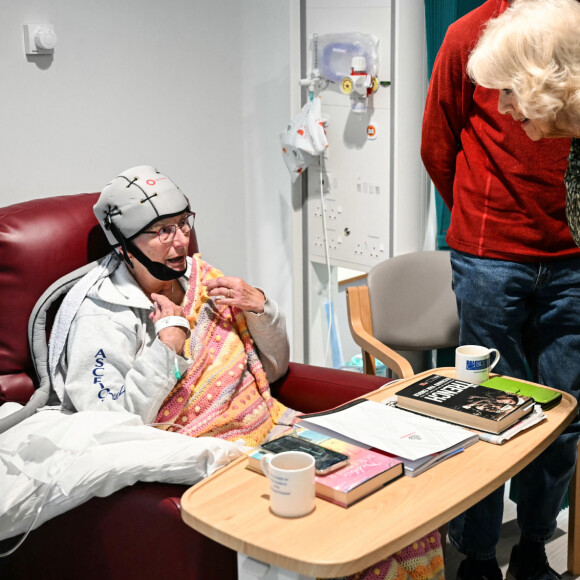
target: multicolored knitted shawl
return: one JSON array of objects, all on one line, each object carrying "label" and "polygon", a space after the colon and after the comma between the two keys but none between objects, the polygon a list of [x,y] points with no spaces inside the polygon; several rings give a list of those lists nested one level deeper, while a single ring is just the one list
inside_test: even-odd
[{"label": "multicolored knitted shawl", "polygon": [[186,344],[184,355],[194,361],[185,375],[175,386],[162,405],[157,418],[161,428],[179,432],[191,436],[212,436],[230,440],[244,439],[247,445],[256,446],[265,441],[269,434],[276,425],[291,425],[296,412],[287,408],[271,396],[268,382],[252,338],[249,333],[244,313],[238,308],[220,305],[208,296],[203,281],[220,277],[224,274],[202,260],[197,253],[193,258],[191,279],[184,303],[184,312],[191,325],[191,335]]}]

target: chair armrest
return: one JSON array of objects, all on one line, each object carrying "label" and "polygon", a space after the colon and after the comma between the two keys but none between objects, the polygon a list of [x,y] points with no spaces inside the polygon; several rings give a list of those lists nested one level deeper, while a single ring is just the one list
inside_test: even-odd
[{"label": "chair armrest", "polygon": [[291,362],[287,374],[271,385],[272,394],[287,406],[305,413],[317,412],[333,408],[351,400],[362,396],[379,388],[391,380],[376,376]]},{"label": "chair armrest", "polygon": [[379,360],[388,368],[392,370],[400,378],[410,378],[415,374],[409,362],[401,355],[379,341],[371,335],[362,330],[356,336],[353,334],[354,341],[365,351]]},{"label": "chair armrest", "polygon": [[16,402],[25,405],[34,393],[35,387],[32,379],[26,372],[16,372],[18,373],[0,375],[0,405],[6,402]]},{"label": "chair armrest", "polygon": [[349,325],[354,342],[363,350],[379,360],[396,373],[399,378],[409,378],[415,374],[409,362],[401,355],[376,339],[372,334],[372,326],[368,294],[368,287],[364,286],[347,288],[347,304]]}]

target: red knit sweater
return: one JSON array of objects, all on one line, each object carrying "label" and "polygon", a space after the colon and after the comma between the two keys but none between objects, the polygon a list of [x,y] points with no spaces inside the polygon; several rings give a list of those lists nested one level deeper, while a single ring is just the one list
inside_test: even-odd
[{"label": "red knit sweater", "polygon": [[535,143],[527,137],[519,123],[497,111],[498,92],[473,85],[465,73],[467,59],[485,23],[503,11],[509,5],[507,0],[487,0],[484,4],[450,26],[435,62],[428,93],[423,122],[421,154],[425,166],[438,191],[451,211],[451,221],[446,240],[451,248],[477,256],[523,262],[558,259],[580,254],[570,235],[565,215],[565,189],[563,180],[570,146],[570,139],[545,139]]}]

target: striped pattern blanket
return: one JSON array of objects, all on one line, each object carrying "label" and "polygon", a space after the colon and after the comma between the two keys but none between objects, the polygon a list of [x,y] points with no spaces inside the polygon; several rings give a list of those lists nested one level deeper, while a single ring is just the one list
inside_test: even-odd
[{"label": "striped pattern blanket", "polygon": [[193,256],[192,273],[184,304],[185,315],[190,322],[191,335],[186,344],[185,353],[193,362],[183,378],[178,382],[161,407],[157,420],[161,428],[195,437],[211,436],[233,441],[242,439],[250,446],[256,446],[264,442],[277,425],[291,425],[297,412],[287,408],[271,396],[268,382],[248,327],[244,313],[238,308],[216,304],[207,294],[203,280],[221,277],[222,273],[202,260],[200,254]]}]

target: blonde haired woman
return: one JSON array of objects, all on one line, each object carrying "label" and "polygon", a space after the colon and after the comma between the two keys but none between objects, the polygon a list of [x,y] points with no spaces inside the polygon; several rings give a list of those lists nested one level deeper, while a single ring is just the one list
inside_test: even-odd
[{"label": "blonde haired woman", "polygon": [[[545,138],[572,137],[568,168],[564,178],[566,186],[566,213],[570,230],[576,244],[580,245],[580,44],[578,35],[580,28],[580,3],[575,0],[515,0],[510,8],[488,24],[470,56],[466,72],[480,86],[499,90],[498,111],[511,116],[533,142]],[[529,493],[529,487],[544,477],[545,492],[536,494],[538,505],[534,519],[518,508],[518,523],[528,542],[535,542],[540,546],[552,536],[556,526],[556,517],[574,469],[577,444],[580,433],[580,422],[577,418],[544,453],[522,472],[529,474],[534,470],[537,476],[533,481],[529,477],[521,482],[520,498]],[[520,554],[521,568],[511,564],[519,559],[512,553],[507,578],[549,579],[560,577],[551,569],[544,566],[537,575],[529,566],[523,571],[528,554]],[[579,376],[568,389],[578,399]]]}]

